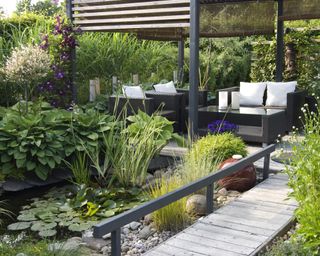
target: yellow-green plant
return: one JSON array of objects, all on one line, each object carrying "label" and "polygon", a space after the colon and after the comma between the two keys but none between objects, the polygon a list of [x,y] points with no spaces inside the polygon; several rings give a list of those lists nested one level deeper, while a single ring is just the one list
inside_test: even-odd
[{"label": "yellow-green plant", "polygon": [[216,163],[220,161],[223,161],[231,157],[235,154],[239,154],[243,156],[247,155],[246,145],[241,138],[237,137],[231,133],[225,133],[221,134],[208,135],[202,138],[195,142],[186,156],[186,160],[192,163],[193,162],[197,163],[200,161],[209,161],[213,163]]},{"label": "yellow-green plant", "polygon": [[[187,198],[183,198],[179,200],[152,213],[152,219],[155,225],[158,230],[170,230],[177,231],[183,229],[186,225],[190,223],[191,220],[189,216],[186,211],[186,204]],[[177,189],[183,185],[181,178],[177,176],[173,176],[167,179],[164,177],[157,182],[155,186],[151,188],[148,192],[151,198],[155,199],[159,197]]]}]

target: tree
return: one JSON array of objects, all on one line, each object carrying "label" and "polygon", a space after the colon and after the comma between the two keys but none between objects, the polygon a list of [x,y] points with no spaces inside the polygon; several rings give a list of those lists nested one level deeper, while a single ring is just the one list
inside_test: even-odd
[{"label": "tree", "polygon": [[5,13],[3,8],[4,7],[0,6],[0,19],[5,17]]},{"label": "tree", "polygon": [[16,9],[16,13],[19,14],[26,12],[30,12],[31,10],[31,0],[20,0],[17,2]]},{"label": "tree", "polygon": [[58,1],[46,0],[41,0],[43,1],[39,1],[31,6],[31,10],[32,12],[46,16],[55,16],[60,13],[62,13],[62,7],[58,5]]}]

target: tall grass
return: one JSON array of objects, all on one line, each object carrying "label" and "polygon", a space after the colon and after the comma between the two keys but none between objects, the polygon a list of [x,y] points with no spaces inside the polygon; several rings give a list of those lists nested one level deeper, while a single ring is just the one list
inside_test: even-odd
[{"label": "tall grass", "polygon": [[[187,198],[185,197],[177,201],[152,213],[152,219],[155,225],[158,230],[169,230],[178,231],[182,229],[189,224],[191,220],[190,216],[186,213],[186,206]],[[157,182],[155,186],[150,188],[149,193],[150,197],[154,199],[166,194],[181,187],[183,184],[180,178],[181,177],[173,176],[168,179],[163,178]]]}]

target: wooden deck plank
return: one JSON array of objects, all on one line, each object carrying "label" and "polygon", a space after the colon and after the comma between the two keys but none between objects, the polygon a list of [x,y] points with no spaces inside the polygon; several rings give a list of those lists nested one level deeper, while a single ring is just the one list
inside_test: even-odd
[{"label": "wooden deck plank", "polygon": [[[218,241],[225,242],[236,245],[245,245],[246,247],[253,248],[257,248],[261,243],[261,241],[251,240],[252,237],[255,237],[251,234],[247,233],[244,233],[248,235],[244,235],[246,238],[239,237],[235,235],[225,234],[217,232],[213,233],[212,229],[213,230],[212,226],[210,226],[211,230],[210,230],[203,228],[207,225],[203,225],[201,229],[198,227],[201,225],[197,225],[197,227],[193,227],[185,231],[185,233],[189,234],[197,234],[197,236],[207,238]],[[264,238],[260,240],[264,240],[266,238]],[[254,236],[257,237],[259,236]]]},{"label": "wooden deck plank", "polygon": [[251,241],[256,242],[260,242],[264,241],[267,237],[267,236],[258,235],[250,233],[249,232],[236,230],[225,227],[221,227],[212,225],[209,225],[205,223],[198,222],[196,226],[191,226],[190,229],[200,229],[206,231],[211,232],[211,235],[221,234],[223,237],[223,235],[227,236],[236,237],[240,239],[245,239],[245,240],[249,239]]},{"label": "wooden deck plank", "polygon": [[261,211],[268,212],[279,213],[285,215],[289,215],[291,216],[295,208],[293,207],[288,206],[284,208],[285,207],[281,207],[277,208],[275,206],[271,207],[266,205],[260,204],[251,204],[240,201],[234,201],[228,206],[230,207],[234,207],[241,208],[241,209],[237,209],[241,211],[242,209],[242,208],[261,210]]},{"label": "wooden deck plank", "polygon": [[166,243],[172,246],[183,249],[186,251],[196,253],[200,253],[206,255],[219,255],[230,256],[234,256],[245,255],[243,254],[233,252],[223,249],[219,249],[211,247],[207,245],[200,244],[194,243],[190,243],[190,241],[184,240],[177,237],[174,238],[176,239],[168,239]]},{"label": "wooden deck plank", "polygon": [[[162,244],[148,252],[144,255],[162,256],[152,253],[157,252],[161,254],[168,253],[165,255],[195,255],[194,253],[201,255],[213,255],[217,256],[240,255],[254,255],[277,235],[292,223],[294,211],[298,204],[292,199],[287,199],[290,190],[287,185],[288,177],[282,174],[279,177],[273,176],[258,185],[254,188],[244,193],[240,197],[219,209],[213,213],[199,220],[194,224],[182,232],[171,238]],[[173,252],[172,247],[179,251]]]},{"label": "wooden deck plank", "polygon": [[228,242],[221,241],[214,239],[214,235],[212,238],[202,236],[197,233],[193,234],[191,234],[183,232],[183,233],[179,235],[179,239],[185,240],[188,241],[193,244],[194,243],[205,246],[211,247],[211,248],[224,250],[226,248],[230,251],[236,253],[244,254],[245,255],[251,252],[252,248],[249,247]]},{"label": "wooden deck plank", "polygon": [[[207,218],[201,222],[208,223],[215,225],[218,224],[222,221],[223,222],[228,222],[236,224],[239,224],[251,227],[262,228],[262,229],[274,231],[275,230],[279,227],[279,222],[276,223],[266,219],[262,220],[259,218],[252,216],[251,217],[247,219],[241,216],[232,216],[220,214],[214,214],[216,215],[211,215],[210,218]],[[287,215],[285,219],[284,217],[281,223],[287,220],[292,216]]]}]

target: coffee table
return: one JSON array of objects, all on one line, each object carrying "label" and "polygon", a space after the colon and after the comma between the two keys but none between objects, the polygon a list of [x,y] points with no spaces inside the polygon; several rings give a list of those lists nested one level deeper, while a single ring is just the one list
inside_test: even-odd
[{"label": "coffee table", "polygon": [[216,120],[226,120],[237,125],[238,127],[236,134],[244,139],[245,141],[262,143],[265,146],[276,141],[279,135],[283,136],[285,134],[287,126],[286,121],[286,114],[284,109],[268,109],[260,107],[241,107],[237,110],[230,109],[219,109],[218,106],[209,106],[205,107],[199,108],[199,131],[200,135],[208,134],[208,124],[209,124]]}]

